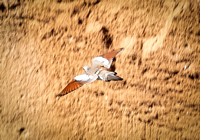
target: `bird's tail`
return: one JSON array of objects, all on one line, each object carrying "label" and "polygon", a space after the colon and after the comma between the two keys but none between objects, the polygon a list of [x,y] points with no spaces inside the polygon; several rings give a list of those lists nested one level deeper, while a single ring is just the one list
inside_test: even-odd
[{"label": "bird's tail", "polygon": [[115,75],[108,75],[107,78],[108,81],[120,81],[124,79],[120,77]]}]

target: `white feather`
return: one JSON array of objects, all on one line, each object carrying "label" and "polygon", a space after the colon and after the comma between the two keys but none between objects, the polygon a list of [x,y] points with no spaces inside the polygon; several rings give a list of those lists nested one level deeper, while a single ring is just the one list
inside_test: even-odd
[{"label": "white feather", "polygon": [[78,81],[87,81],[91,78],[86,74],[82,74],[77,76],[74,78],[74,79]]},{"label": "white feather", "polygon": [[93,60],[94,65],[95,64],[103,66],[102,65],[105,67],[109,67],[110,66],[109,62],[110,63],[106,58],[102,57],[95,57]]},{"label": "white feather", "polygon": [[89,69],[89,67],[88,66],[84,66],[83,68],[85,71],[86,73]]}]

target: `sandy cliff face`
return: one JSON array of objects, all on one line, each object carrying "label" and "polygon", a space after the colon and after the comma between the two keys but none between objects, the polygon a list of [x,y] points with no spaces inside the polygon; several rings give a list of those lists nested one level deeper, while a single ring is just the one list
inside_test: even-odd
[{"label": "sandy cliff face", "polygon": [[[109,0],[73,1],[44,1],[37,0],[33,1],[0,1],[0,96],[0,139],[57,139],[76,138],[133,139],[195,139],[200,138],[200,16],[200,2],[196,0],[180,0],[159,1],[139,0],[113,1]],[[123,51],[118,54],[112,68],[125,80],[117,82],[110,82],[96,81],[60,98],[54,98],[75,76],[84,72],[82,68],[85,65],[91,65],[92,58],[123,46]]]}]

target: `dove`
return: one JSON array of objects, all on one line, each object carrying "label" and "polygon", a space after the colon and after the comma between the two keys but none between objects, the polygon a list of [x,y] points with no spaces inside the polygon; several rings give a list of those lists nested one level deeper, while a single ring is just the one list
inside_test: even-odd
[{"label": "dove", "polygon": [[88,84],[95,81],[96,80],[102,80],[106,82],[113,81],[120,81],[124,79],[120,77],[118,77],[116,72],[114,72],[103,69],[103,67],[107,69],[110,69],[112,63],[114,58],[123,48],[119,48],[119,49],[111,51],[112,52],[107,53],[97,57],[93,58],[92,62],[92,66],[91,67],[87,66],[87,65],[83,67],[85,73],[82,74],[77,76],[70,82],[68,84],[56,97],[63,96],[81,87],[86,84]]}]

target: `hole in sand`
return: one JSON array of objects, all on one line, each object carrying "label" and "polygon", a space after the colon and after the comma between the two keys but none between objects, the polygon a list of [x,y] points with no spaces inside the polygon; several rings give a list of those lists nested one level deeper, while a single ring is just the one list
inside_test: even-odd
[{"label": "hole in sand", "polygon": [[22,133],[25,129],[23,126],[22,128],[20,128],[19,133],[21,136]]}]

